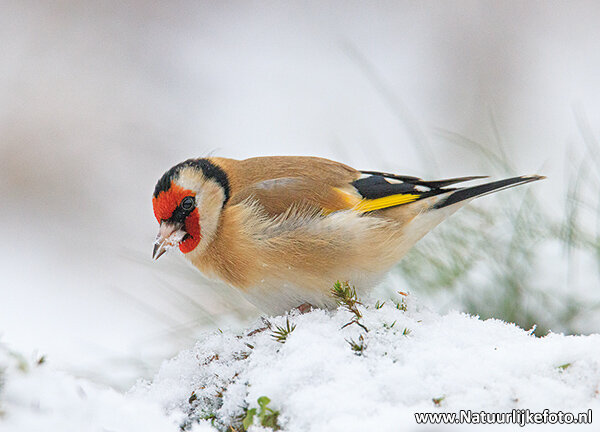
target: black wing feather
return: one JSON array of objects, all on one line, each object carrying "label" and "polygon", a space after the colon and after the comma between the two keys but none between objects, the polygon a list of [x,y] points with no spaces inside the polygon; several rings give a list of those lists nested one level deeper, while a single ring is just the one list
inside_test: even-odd
[{"label": "black wing feather", "polygon": [[389,183],[384,177],[376,175],[371,176],[353,181],[352,184],[358,191],[363,198],[368,199],[375,199],[398,194],[416,193],[415,185],[410,183]]},{"label": "black wing feather", "polygon": [[[418,195],[417,200],[440,194],[450,193],[447,197],[436,204],[432,209],[437,209],[506,188],[545,178],[537,175],[516,177],[464,188],[447,188],[447,186],[472,180],[487,178],[487,176],[474,176],[454,178],[434,181],[425,181],[416,177],[398,175],[374,171],[359,171],[369,176],[354,181],[352,184],[364,199],[375,199],[398,194],[411,194]],[[399,182],[391,182],[385,179],[393,179]]]},{"label": "black wing feather", "polygon": [[500,190],[534,181],[540,180],[545,178],[544,176],[534,175],[522,176],[505,179],[484,184],[467,188],[462,188],[451,194],[445,199],[439,202],[433,207],[434,209],[441,208],[466,200]]},{"label": "black wing feather", "polygon": [[453,178],[433,181],[426,181],[421,179],[421,178],[409,176],[399,175],[388,173],[373,171],[360,171],[361,173],[366,174],[399,180],[410,184],[424,186],[434,189],[440,188],[463,182],[484,178],[488,178],[488,176],[473,176]]}]

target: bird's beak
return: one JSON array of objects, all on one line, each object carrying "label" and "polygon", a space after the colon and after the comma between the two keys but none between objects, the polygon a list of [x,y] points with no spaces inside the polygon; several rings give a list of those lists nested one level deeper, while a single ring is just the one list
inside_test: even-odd
[{"label": "bird's beak", "polygon": [[152,257],[155,261],[171,248],[179,245],[186,233],[182,229],[182,224],[172,224],[164,221],[160,226],[159,232],[156,238],[154,245]]}]

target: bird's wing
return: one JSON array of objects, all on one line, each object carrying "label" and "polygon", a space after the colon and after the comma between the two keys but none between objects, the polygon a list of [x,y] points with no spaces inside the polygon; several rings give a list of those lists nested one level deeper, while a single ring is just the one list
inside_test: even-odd
[{"label": "bird's wing", "polygon": [[282,214],[292,207],[312,208],[326,214],[339,210],[350,209],[363,213],[390,208],[409,203],[419,199],[448,192],[454,189],[443,189],[457,182],[470,180],[480,177],[468,177],[427,182],[419,178],[371,171],[359,171],[342,163],[322,158],[298,156],[272,156],[237,160],[222,158],[210,158],[213,162],[223,167],[227,173],[232,192],[232,198],[227,205],[234,205],[250,199],[259,204],[271,215]]},{"label": "bird's wing", "polygon": [[300,208],[323,214],[327,214],[340,210],[353,210],[359,213],[368,213],[393,208],[438,195],[440,199],[436,201],[436,207],[447,205],[499,189],[531,181],[532,177],[519,177],[468,188],[447,187],[463,182],[484,178],[480,176],[463,177],[432,181],[428,181],[415,177],[372,171],[359,171],[341,163],[321,158],[289,156],[277,156],[273,157],[260,157],[237,161],[221,158],[212,158],[220,165],[225,166],[234,192],[228,206],[251,201],[260,205],[271,216],[281,215],[293,208]]},{"label": "bird's wing", "polygon": [[266,180],[255,183],[236,193],[232,198],[229,205],[235,205],[241,203],[251,203],[260,205],[269,216],[278,216],[287,212],[291,209],[300,209],[313,213],[328,214],[341,210],[353,210],[359,213],[366,213],[407,204],[423,198],[450,192],[456,190],[439,187],[440,184],[444,185],[472,179],[468,178],[443,180],[435,182],[426,182],[420,179],[405,177],[404,181],[397,178],[387,178],[377,173],[367,175],[352,181],[341,182],[301,177],[286,177]]},{"label": "bird's wing", "polygon": [[355,210],[365,213],[373,211],[382,210],[413,202],[422,199],[451,192],[457,190],[454,188],[447,188],[447,186],[462,182],[483,178],[478,176],[456,178],[433,181],[426,181],[416,177],[404,176],[386,173],[370,171],[361,171],[362,177],[352,182],[352,186],[358,191],[362,198],[361,202],[355,206]]},{"label": "bird's wing", "polygon": [[476,176],[455,178],[432,181],[426,181],[419,178],[369,171],[360,171],[364,174],[360,179],[353,181],[352,184],[364,199],[354,209],[364,213],[379,210],[383,210],[434,196],[439,196],[432,208],[437,209],[460,203],[464,204],[474,198],[507,188],[546,178],[538,175],[529,175],[510,178],[469,187],[448,188],[447,186],[476,179],[487,178],[483,176]]},{"label": "bird's wing", "polygon": [[211,161],[224,169],[227,174],[233,196],[238,193],[261,182],[286,178],[298,178],[308,182],[313,181],[337,187],[342,187],[361,176],[360,172],[344,164],[323,158],[300,156],[270,156],[250,158],[243,160],[236,160],[224,158],[210,158]]},{"label": "bird's wing", "polygon": [[350,189],[340,188],[315,180],[297,177],[286,177],[262,181],[247,187],[234,195],[228,206],[234,206],[238,204],[257,204],[270,216],[275,217],[289,212],[293,209],[311,213],[328,214],[340,210],[351,209],[360,202],[361,198]]}]

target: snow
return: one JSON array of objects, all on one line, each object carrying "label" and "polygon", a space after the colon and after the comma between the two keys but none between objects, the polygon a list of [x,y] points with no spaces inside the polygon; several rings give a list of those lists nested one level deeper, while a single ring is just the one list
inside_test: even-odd
[{"label": "snow", "polygon": [[4,376],[0,388],[0,430],[24,432],[51,431],[72,432],[91,431],[133,431],[164,432],[177,430],[172,419],[163,413],[157,404],[151,401],[144,401],[125,395],[107,387],[97,385],[85,379],[80,379],[54,369],[49,365],[28,361],[0,346],[0,370]]},{"label": "snow", "polygon": [[[0,390],[0,426],[3,431],[177,431],[183,425],[194,431],[226,430],[230,426],[240,431],[248,409],[259,408],[257,400],[266,395],[270,400],[268,407],[277,412],[276,423],[285,431],[405,431],[425,429],[415,423],[414,412],[456,412],[461,409],[492,412],[507,412],[518,409],[582,412],[599,409],[600,373],[600,335],[571,336],[552,333],[540,339],[515,325],[492,319],[486,320],[456,312],[440,315],[420,306],[410,295],[400,309],[390,300],[378,309],[370,301],[359,307],[362,317],[359,321],[369,332],[356,324],[345,325],[355,316],[343,308],[333,311],[315,310],[308,313],[266,318],[240,333],[226,329],[204,333],[195,346],[164,362],[152,381],[139,381],[129,392],[123,393],[59,371],[46,362],[26,361],[0,346],[0,370],[4,371]],[[273,338],[273,329],[286,325],[286,319],[295,327],[282,344]],[[359,342],[362,335],[365,347],[359,355],[351,349],[350,341]],[[497,430],[517,430],[517,425],[494,426]],[[575,430],[591,430],[591,425],[573,425]],[[453,425],[453,430],[463,430],[466,426]],[[264,429],[255,424],[251,430]]]}]

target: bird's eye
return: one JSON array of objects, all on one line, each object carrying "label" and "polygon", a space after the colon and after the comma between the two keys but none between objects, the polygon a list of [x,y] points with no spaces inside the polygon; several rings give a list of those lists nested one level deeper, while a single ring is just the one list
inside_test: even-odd
[{"label": "bird's eye", "polygon": [[192,210],[194,208],[195,202],[194,198],[190,196],[187,196],[182,200],[180,205],[183,210],[188,211]]}]

